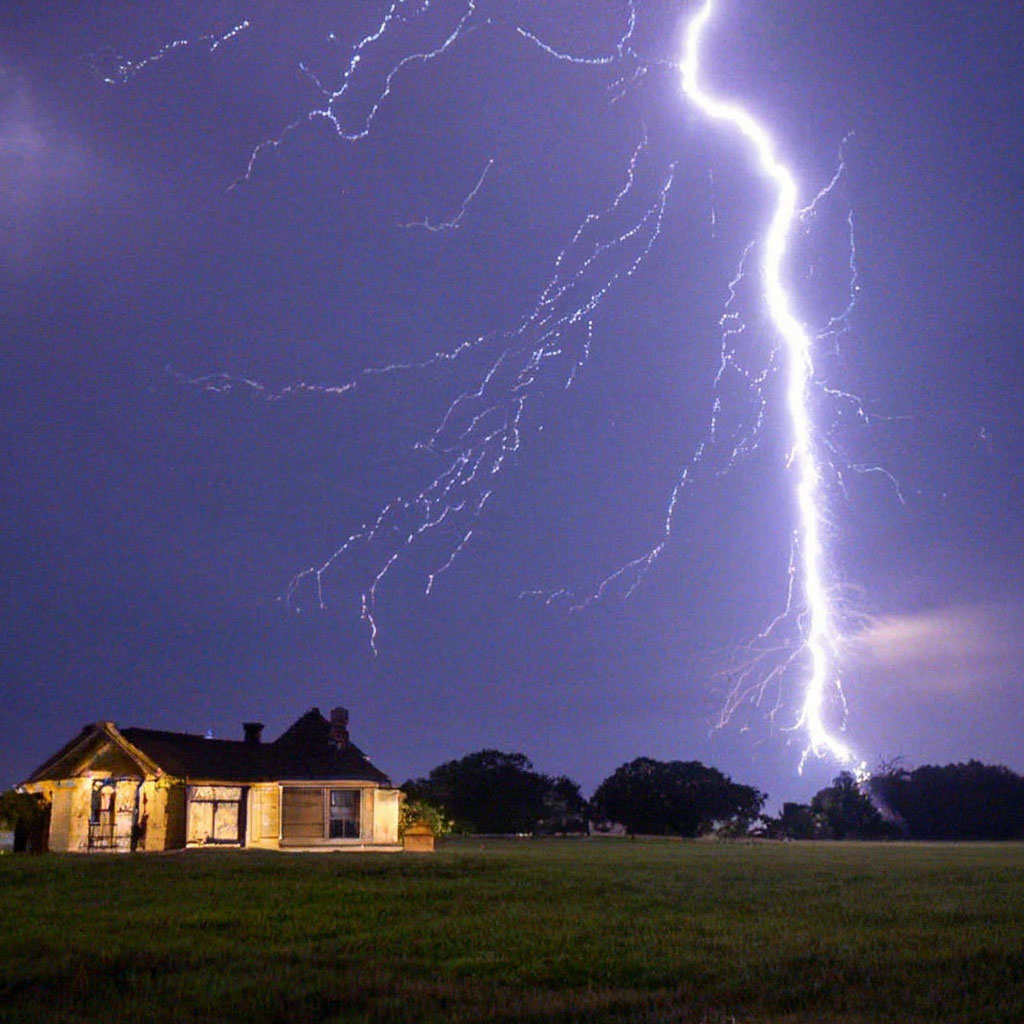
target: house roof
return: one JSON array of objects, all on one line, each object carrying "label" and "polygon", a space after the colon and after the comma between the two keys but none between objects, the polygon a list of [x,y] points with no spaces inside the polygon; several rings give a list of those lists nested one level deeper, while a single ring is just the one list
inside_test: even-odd
[{"label": "house roof", "polygon": [[114,749],[125,755],[141,774],[160,774],[161,768],[141,751],[133,747],[125,740],[112,722],[97,722],[85,726],[69,741],[31,773],[25,782],[34,782],[46,779],[64,778],[74,774],[76,767],[97,756],[100,751]]},{"label": "house roof", "polygon": [[111,723],[98,723],[84,728],[82,732],[32,773],[26,782],[63,777],[59,769],[79,752],[87,753],[89,743],[102,734],[125,749],[140,765],[174,777],[199,780],[242,782],[290,780],[358,780],[390,785],[390,779],[372,764],[363,752],[351,742],[339,744],[332,741],[330,724],[316,707],[301,717],[276,740],[270,743],[209,739],[201,735],[131,727],[119,730]]}]

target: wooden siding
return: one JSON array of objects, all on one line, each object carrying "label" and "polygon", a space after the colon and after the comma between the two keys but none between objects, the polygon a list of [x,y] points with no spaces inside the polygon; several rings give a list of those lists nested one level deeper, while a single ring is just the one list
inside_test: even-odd
[{"label": "wooden siding", "polygon": [[372,816],[372,838],[374,842],[385,844],[393,844],[399,842],[398,829],[400,798],[399,791],[391,789],[379,789],[373,792],[373,796],[371,812]]},{"label": "wooden siding", "polygon": [[247,834],[247,845],[269,848],[277,847],[280,834],[280,822],[279,811],[280,789],[276,784],[254,784],[249,790],[249,822]]},{"label": "wooden siding", "polygon": [[325,834],[324,803],[324,790],[320,788],[284,787],[282,793],[282,838],[286,840],[303,839],[323,840]]}]

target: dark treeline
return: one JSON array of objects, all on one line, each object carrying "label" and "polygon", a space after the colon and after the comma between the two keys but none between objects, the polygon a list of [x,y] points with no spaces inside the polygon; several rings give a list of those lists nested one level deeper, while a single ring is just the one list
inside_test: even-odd
[{"label": "dark treeline", "polygon": [[768,795],[695,761],[661,761],[641,757],[620,766],[598,786],[590,801],[584,798],[575,780],[538,773],[525,754],[485,749],[437,766],[425,777],[404,783],[409,809],[457,831],[481,833],[576,833],[618,825],[631,834],[697,836],[709,834],[797,839],[884,839],[993,840],[1024,838],[1024,778],[1008,769],[976,762],[908,769],[899,765],[884,766],[863,783],[843,771],[808,804],[785,803],[778,817],[761,814]]},{"label": "dark treeline", "polygon": [[633,834],[668,834],[693,837],[716,831],[731,834],[745,834],[757,818],[768,796],[751,786],[735,783],[716,769],[708,767],[699,762],[661,762],[644,756],[621,766],[597,788],[591,802],[591,810],[599,821],[620,823]]},{"label": "dark treeline", "polygon": [[[737,783],[719,771],[695,761],[660,761],[643,756],[620,766],[599,785],[589,801],[583,797],[579,784],[567,777],[539,773],[524,754],[487,749],[438,765],[426,777],[405,782],[404,823],[424,819],[438,835],[450,831],[490,834],[529,833],[533,834],[580,833],[617,827],[631,834],[696,836],[758,836],[775,839],[840,840],[902,839],[939,840],[1024,840],[1024,778],[1005,767],[975,762],[909,769],[898,764],[884,765],[864,782],[843,771],[806,804],[785,802],[778,817],[762,814],[768,795],[751,786]],[[49,810],[39,797],[13,792],[0,794],[0,827],[15,830],[15,848],[31,848],[31,837],[45,830]]]},{"label": "dark treeline", "polygon": [[565,777],[553,777],[537,772],[525,754],[486,749],[437,766],[424,778],[407,781],[402,787],[409,802],[438,808],[456,830],[488,834],[578,832],[586,830],[587,804],[577,783]]},{"label": "dark treeline", "polygon": [[1024,838],[1024,777],[1002,766],[988,766],[972,760],[965,764],[951,764],[944,766],[922,766],[914,770],[896,768],[876,775],[869,781],[869,791],[882,812],[912,838],[927,839],[1009,839]]},{"label": "dark treeline", "polygon": [[566,777],[552,777],[535,771],[526,755],[483,750],[435,767],[427,777],[408,781],[402,787],[411,804],[440,810],[457,831],[484,833],[566,833],[587,831],[591,823],[616,823],[631,833],[697,836],[717,829],[745,834],[756,820],[767,797],[752,787],[738,784],[715,769],[696,762],[662,762],[642,757],[622,766],[601,783],[590,802],[583,798],[578,783]]},{"label": "dark treeline", "polygon": [[809,805],[786,803],[778,818],[761,818],[765,836],[801,839],[859,839],[902,838],[926,840],[999,840],[1024,838],[1024,778],[1003,766],[987,766],[973,760],[964,764],[928,765],[912,770],[899,766],[885,766],[860,785],[849,772],[840,773],[830,786],[818,792]]}]

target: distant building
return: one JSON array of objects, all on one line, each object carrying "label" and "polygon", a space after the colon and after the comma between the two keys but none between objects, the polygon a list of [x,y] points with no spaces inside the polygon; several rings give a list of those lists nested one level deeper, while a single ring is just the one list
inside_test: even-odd
[{"label": "distant building", "polygon": [[20,788],[43,795],[50,803],[49,850],[64,852],[169,850],[187,847],[232,847],[319,850],[400,850],[398,831],[400,794],[349,738],[347,710],[336,707],[327,721],[316,707],[302,716],[275,741],[263,744],[261,723],[245,723],[243,740],[220,740],[192,734],[137,728],[118,729],[112,721],[90,724],[30,775]]}]

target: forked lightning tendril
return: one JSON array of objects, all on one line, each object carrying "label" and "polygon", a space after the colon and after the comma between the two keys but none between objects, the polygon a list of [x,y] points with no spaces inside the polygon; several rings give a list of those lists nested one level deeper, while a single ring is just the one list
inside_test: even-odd
[{"label": "forked lightning tendril", "polygon": [[128,58],[110,51],[89,54],[84,59],[107,85],[123,85],[141,72],[179,50],[196,46],[204,47],[207,53],[213,53],[250,27],[250,21],[244,20],[220,35],[212,33],[205,34],[195,39],[181,38],[173,39],[148,56],[135,58]]}]

